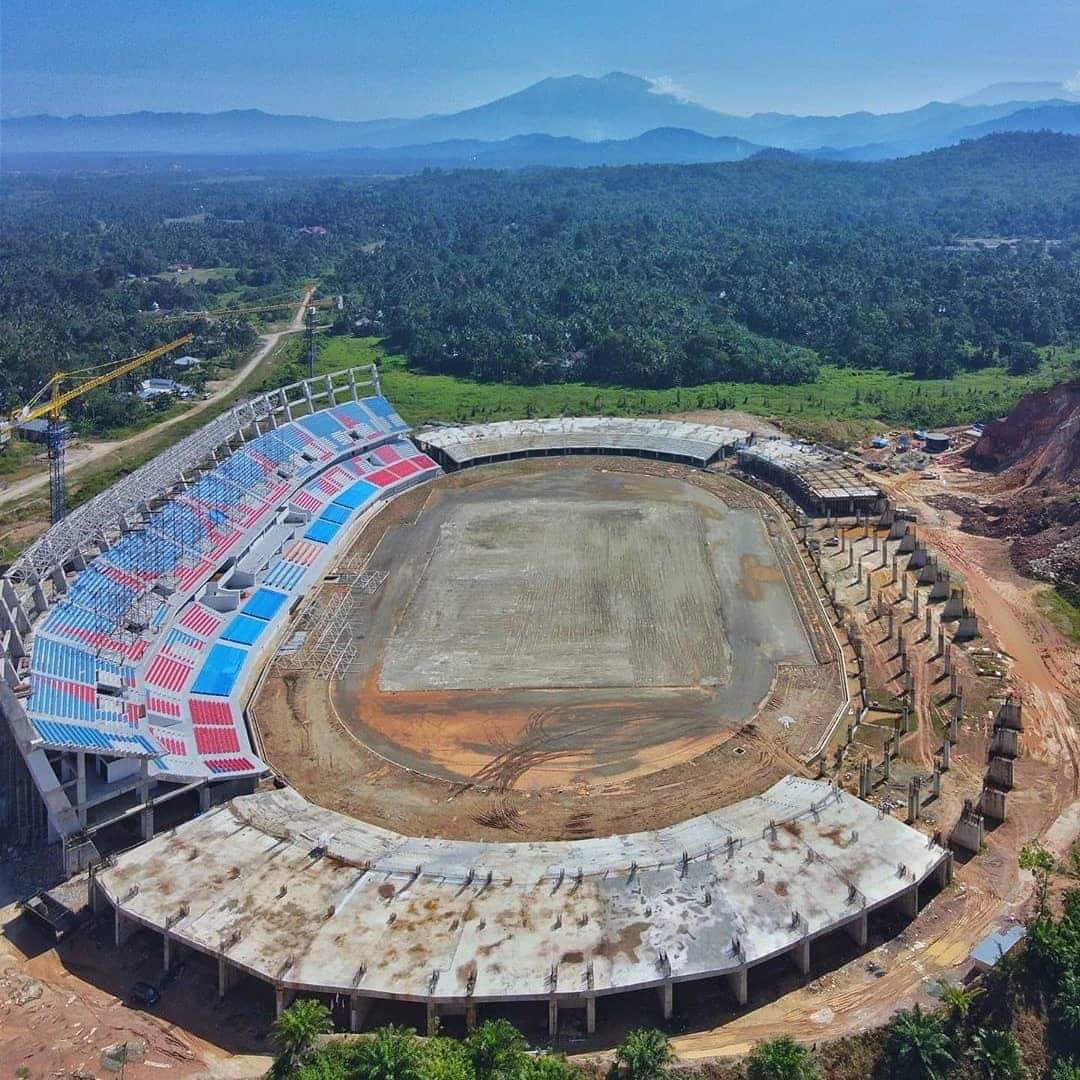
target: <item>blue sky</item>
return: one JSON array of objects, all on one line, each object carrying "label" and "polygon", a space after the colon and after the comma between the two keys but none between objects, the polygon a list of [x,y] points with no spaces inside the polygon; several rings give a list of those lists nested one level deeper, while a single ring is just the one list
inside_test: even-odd
[{"label": "blue sky", "polygon": [[2,0],[0,7],[0,110],[6,115],[122,112],[140,109],[206,111],[242,107],[355,119],[455,111],[513,91],[548,75],[601,74],[618,69],[647,77],[705,104],[738,114],[772,109],[792,112],[887,111],[960,96],[993,81],[1080,80],[1080,0],[693,0],[576,0],[441,0],[249,0],[138,2],[131,0]]}]

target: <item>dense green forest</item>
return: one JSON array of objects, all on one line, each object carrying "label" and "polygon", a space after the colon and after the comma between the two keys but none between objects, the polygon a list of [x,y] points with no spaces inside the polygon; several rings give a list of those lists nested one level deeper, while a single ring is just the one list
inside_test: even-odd
[{"label": "dense green forest", "polygon": [[[772,152],[736,164],[425,174],[393,180],[194,175],[181,170],[122,174],[6,176],[0,188],[0,392],[9,406],[34,391],[51,371],[132,354],[186,329],[139,316],[154,303],[165,309],[192,309],[280,296],[316,276],[324,293],[343,293],[348,305],[336,328],[343,333],[361,316],[417,369],[515,383],[587,382],[649,388],[731,381],[787,384],[814,380],[822,363],[940,377],[996,364],[1021,373],[1037,366],[1035,347],[1080,340],[1080,139],[1047,134],[995,136],[922,156],[877,164],[828,163]],[[199,339],[202,351],[238,351],[245,328],[238,322],[232,341]],[[177,262],[218,272],[193,278],[167,272]]]}]

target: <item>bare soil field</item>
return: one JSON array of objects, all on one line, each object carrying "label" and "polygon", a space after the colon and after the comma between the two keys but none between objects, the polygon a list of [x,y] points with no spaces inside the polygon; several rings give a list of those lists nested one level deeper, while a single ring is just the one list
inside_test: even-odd
[{"label": "bare soil field", "polygon": [[303,672],[267,678],[255,707],[265,755],[299,790],[336,809],[432,834],[467,836],[573,837],[653,827],[745,797],[788,772],[807,772],[806,759],[827,732],[844,700],[844,681],[829,632],[792,541],[775,516],[763,516],[761,496],[727,477],[669,465],[610,458],[583,465],[569,458],[468,470],[393,504],[363,532],[349,559],[370,553],[368,566],[390,574],[356,632],[361,642],[359,668],[332,686]]}]

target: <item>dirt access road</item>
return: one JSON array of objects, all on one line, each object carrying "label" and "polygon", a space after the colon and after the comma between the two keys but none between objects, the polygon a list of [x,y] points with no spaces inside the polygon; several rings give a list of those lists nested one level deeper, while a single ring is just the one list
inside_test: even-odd
[{"label": "dirt access road", "polygon": [[[242,367],[228,379],[221,382],[208,397],[194,405],[191,409],[162,423],[150,427],[124,440],[112,441],[96,441],[69,448],[66,454],[66,462],[69,472],[101,460],[111,453],[136,448],[150,437],[212,409],[238,387],[259,365],[284,336],[304,330],[304,312],[314,289],[313,285],[305,293],[287,329],[260,335],[256,349]],[[0,488],[0,506],[22,499],[48,484],[48,469],[42,471]]]}]

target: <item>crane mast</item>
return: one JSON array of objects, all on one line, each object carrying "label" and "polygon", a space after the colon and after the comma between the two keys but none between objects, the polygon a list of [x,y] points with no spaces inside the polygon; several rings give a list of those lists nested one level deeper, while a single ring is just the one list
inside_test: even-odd
[{"label": "crane mast", "polygon": [[12,412],[10,420],[0,421],[0,444],[6,442],[13,430],[34,420],[45,418],[46,424],[44,439],[49,461],[51,518],[54,523],[62,520],[66,513],[66,486],[65,455],[69,426],[63,414],[68,403],[144,366],[161,356],[192,341],[195,335],[187,334],[164,345],[152,349],[65,389],[64,385],[84,372],[56,372],[31,400]]}]

